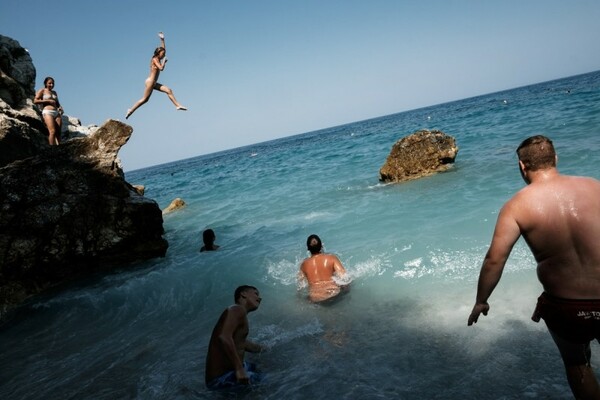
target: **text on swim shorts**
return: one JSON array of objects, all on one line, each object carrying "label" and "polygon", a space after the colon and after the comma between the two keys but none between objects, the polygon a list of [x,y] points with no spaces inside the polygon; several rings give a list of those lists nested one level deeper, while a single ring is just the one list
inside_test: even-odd
[{"label": "text on swim shorts", "polygon": [[592,318],[598,320],[600,320],[600,311],[578,311],[577,313],[577,317],[581,317],[585,319],[589,319]]}]

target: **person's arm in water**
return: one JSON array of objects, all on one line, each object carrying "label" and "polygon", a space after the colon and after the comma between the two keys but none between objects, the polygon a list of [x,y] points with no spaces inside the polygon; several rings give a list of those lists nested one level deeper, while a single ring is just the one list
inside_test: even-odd
[{"label": "person's arm in water", "polygon": [[338,277],[342,277],[346,275],[346,271],[338,257],[334,255],[332,255],[334,263],[333,265],[334,271],[334,272]]},{"label": "person's arm in water", "polygon": [[237,381],[245,384],[249,383],[248,377],[243,366],[243,362],[239,355],[234,338],[235,331],[241,326],[246,315],[242,307],[234,306],[228,309],[219,338],[221,344],[226,357],[229,359],[234,368]]},{"label": "person's arm in water", "polygon": [[259,353],[265,350],[265,347],[259,344],[246,340],[245,347],[245,351],[247,351],[253,353]]},{"label": "person's arm in water", "polygon": [[297,275],[297,290],[301,290],[307,286],[308,284],[308,280],[305,273],[303,268],[304,264],[304,262],[301,266],[299,271]]},{"label": "person's arm in water", "polygon": [[514,216],[513,204],[509,202],[500,211],[490,246],[487,252],[482,265],[479,277],[476,301],[472,311],[468,319],[468,325],[470,326],[478,321],[480,314],[487,315],[490,307],[487,301],[501,278],[504,267],[512,249],[521,234],[519,226]]}]

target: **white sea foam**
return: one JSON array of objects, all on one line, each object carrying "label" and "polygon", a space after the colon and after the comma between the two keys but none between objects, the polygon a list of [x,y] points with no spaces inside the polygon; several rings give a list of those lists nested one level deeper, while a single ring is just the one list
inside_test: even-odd
[{"label": "white sea foam", "polygon": [[372,256],[367,260],[363,261],[347,267],[348,279],[353,280],[357,280],[375,276],[382,275],[386,271],[389,266],[389,260],[384,256]]},{"label": "white sea foam", "polygon": [[327,212],[311,212],[303,216],[303,218],[306,220],[317,220],[331,216],[331,214]]},{"label": "white sea foam", "polygon": [[272,350],[273,347],[288,343],[300,337],[312,336],[323,332],[323,325],[315,318],[309,322],[293,328],[285,328],[279,325],[268,325],[260,327],[260,328],[256,334],[256,341]]},{"label": "white sea foam", "polygon": [[294,261],[286,260],[282,260],[275,262],[267,261],[267,271],[268,277],[285,286],[294,285],[298,283],[298,276],[299,266],[301,262],[300,258]]}]

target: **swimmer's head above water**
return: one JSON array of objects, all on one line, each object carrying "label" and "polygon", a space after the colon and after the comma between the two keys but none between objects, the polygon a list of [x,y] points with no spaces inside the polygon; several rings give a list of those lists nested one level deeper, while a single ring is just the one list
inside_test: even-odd
[{"label": "swimmer's head above water", "polygon": [[317,254],[321,252],[322,248],[322,244],[321,240],[318,235],[314,234],[311,234],[307,239],[307,247],[308,251],[312,254]]}]

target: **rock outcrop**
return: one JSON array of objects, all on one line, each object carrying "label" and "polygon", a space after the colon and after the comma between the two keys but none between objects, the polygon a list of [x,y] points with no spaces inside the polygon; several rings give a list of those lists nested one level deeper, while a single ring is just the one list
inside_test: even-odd
[{"label": "rock outcrop", "polygon": [[128,262],[165,255],[169,243],[163,238],[162,213],[156,202],[142,196],[123,179],[123,173],[116,160],[116,153],[131,135],[132,128],[118,121],[109,121],[88,137],[74,139],[49,148],[38,156],[14,162],[0,170],[0,311],[50,287]]},{"label": "rock outcrop", "polygon": [[47,131],[39,112],[32,102],[36,92],[34,88],[36,72],[31,58],[28,52],[20,46],[18,42],[10,38],[0,35],[0,166],[4,166],[10,162],[36,154],[47,147]]},{"label": "rock outcrop", "polygon": [[89,135],[93,133],[98,129],[98,125],[93,125],[83,126],[78,118],[73,117],[65,115],[63,115],[62,120],[62,124],[61,139],[66,140],[79,137],[84,137]]},{"label": "rock outcrop", "polygon": [[46,129],[39,112],[32,100],[34,96],[35,70],[29,54],[12,39],[0,36],[0,319],[10,309],[32,296],[52,287],[135,261],[165,255],[169,243],[163,238],[162,212],[156,202],[146,197],[126,182],[117,153],[132,135],[132,127],[118,121],[110,120],[100,127],[83,127],[77,118],[65,117],[63,129],[67,134],[60,146],[48,146]]},{"label": "rock outcrop", "polygon": [[454,138],[438,130],[421,130],[401,139],[394,144],[386,161],[380,170],[380,181],[387,182],[399,182],[416,179],[439,172],[446,171],[454,163],[458,150],[456,143]]}]

